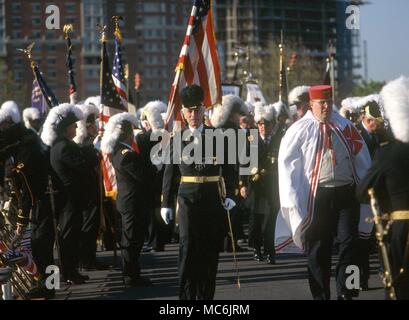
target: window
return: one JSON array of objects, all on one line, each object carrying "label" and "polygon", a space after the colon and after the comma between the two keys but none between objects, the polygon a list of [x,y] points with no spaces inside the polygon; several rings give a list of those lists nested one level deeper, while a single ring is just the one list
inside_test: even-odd
[{"label": "window", "polygon": [[47,60],[47,64],[50,65],[56,65],[56,58],[50,58]]},{"label": "window", "polygon": [[23,59],[20,57],[14,57],[14,65],[15,67],[22,66],[23,64]]},{"label": "window", "polygon": [[47,74],[47,78],[51,79],[55,79],[57,75],[57,72],[54,70],[48,70]]},{"label": "window", "polygon": [[120,14],[125,13],[125,4],[123,3],[116,3],[115,8],[116,14]]},{"label": "window", "polygon": [[40,26],[42,21],[41,21],[40,17],[33,17],[32,19],[32,23],[33,27],[38,27]]},{"label": "window", "polygon": [[14,39],[19,39],[23,36],[22,35],[21,31],[17,30],[12,30],[11,34],[11,38]]},{"label": "window", "polygon": [[97,83],[87,83],[86,86],[86,91],[90,92],[95,93],[99,92],[99,84]]},{"label": "window", "polygon": [[13,13],[20,13],[21,9],[21,5],[20,2],[15,2],[11,3],[11,9]]},{"label": "window", "polygon": [[37,3],[32,3],[31,5],[33,14],[34,13],[41,13],[41,4],[36,2]]},{"label": "window", "polygon": [[69,24],[74,24],[76,20],[76,18],[74,17],[66,17],[66,23]]},{"label": "window", "polygon": [[56,45],[54,44],[50,44],[48,45],[47,46],[47,52],[55,52],[56,50]]},{"label": "window", "polygon": [[12,19],[12,26],[15,27],[21,27],[21,17],[17,16],[13,16]]},{"label": "window", "polygon": [[54,30],[47,30],[46,33],[46,39],[54,39],[56,35],[56,31]]},{"label": "window", "polygon": [[66,12],[70,13],[74,13],[75,11],[75,3],[69,2],[70,3],[65,3],[65,6]]},{"label": "window", "polygon": [[37,39],[41,38],[41,32],[38,30],[34,30],[31,32],[30,39]]}]

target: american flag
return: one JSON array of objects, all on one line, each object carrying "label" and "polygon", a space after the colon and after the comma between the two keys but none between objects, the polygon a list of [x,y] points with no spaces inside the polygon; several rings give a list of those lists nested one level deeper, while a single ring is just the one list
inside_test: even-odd
[{"label": "american flag", "polygon": [[220,77],[220,69],[218,59],[212,19],[211,0],[194,0],[186,34],[176,67],[176,75],[171,88],[166,119],[166,124],[168,129],[172,129],[175,121],[181,123],[182,120],[180,112],[181,106],[179,93],[187,85],[197,84],[201,86],[204,91],[204,105],[208,108],[213,106],[217,103],[221,103],[222,91]]},{"label": "american flag", "polygon": [[[118,93],[114,84],[109,63],[109,59],[106,47],[106,42],[102,41],[101,62],[101,68],[100,72],[101,80],[100,94],[101,98],[100,121],[100,131],[102,135],[104,125],[108,122],[110,117],[118,113],[127,111],[126,107],[122,104],[120,95]],[[116,180],[115,171],[113,167],[110,155],[102,153],[103,159],[101,164],[103,176],[105,192],[106,196],[115,198],[116,196],[117,185]]]},{"label": "american flag", "polygon": [[113,80],[109,63],[109,59],[108,54],[106,48],[106,44],[104,41],[102,44],[101,71],[101,89],[100,87],[101,104],[103,108],[102,113],[102,118],[103,122],[107,123],[110,117],[117,113],[127,111],[123,104],[122,104],[120,96],[116,90]]},{"label": "american flag", "polygon": [[48,86],[39,69],[37,65],[33,66],[33,71],[35,78],[37,81],[43,96],[46,101],[49,108],[52,108],[58,105],[58,101],[55,96],[51,89]]},{"label": "american flag", "polygon": [[128,100],[125,75],[124,72],[124,68],[122,62],[121,44],[122,40],[122,36],[119,28],[116,28],[114,35],[115,35],[115,54],[113,64],[112,73],[112,77],[116,90],[120,97],[122,109],[127,110]]},{"label": "american flag", "polygon": [[40,87],[37,80],[35,78],[33,81],[32,91],[31,102],[31,107],[35,108],[39,110],[41,115],[45,115],[47,112],[47,106],[45,103]]},{"label": "american flag", "polygon": [[69,91],[70,103],[75,104],[76,102],[76,97],[77,93],[75,81],[74,77],[74,73],[72,57],[72,45],[70,37],[67,36],[67,55],[66,66],[68,71],[69,83]]}]

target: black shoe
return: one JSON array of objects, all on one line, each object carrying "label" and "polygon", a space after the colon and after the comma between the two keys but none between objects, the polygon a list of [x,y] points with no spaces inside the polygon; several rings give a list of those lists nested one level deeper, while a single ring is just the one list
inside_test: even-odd
[{"label": "black shoe", "polygon": [[147,247],[143,247],[142,252],[147,253],[152,251],[152,247],[150,246],[145,246]]},{"label": "black shoe", "polygon": [[343,294],[344,295],[338,296],[337,300],[353,300],[352,297],[351,297],[347,295]]},{"label": "black shoe", "polygon": [[77,272],[71,275],[64,276],[64,281],[68,283],[71,283],[77,285],[84,284],[86,280],[89,280],[89,276],[85,275],[83,275]]},{"label": "black shoe", "polygon": [[267,263],[273,265],[277,264],[276,263],[274,256],[270,255],[267,255],[266,260]]},{"label": "black shoe", "polygon": [[369,289],[368,281],[363,281],[360,286],[360,290],[363,291],[368,291]]},{"label": "black shoe", "polygon": [[36,287],[29,291],[28,296],[29,299],[51,299],[55,297],[55,291],[54,289],[50,290],[44,287]]},{"label": "black shoe", "polygon": [[254,260],[259,262],[263,261],[263,257],[260,251],[256,250],[254,252]]}]

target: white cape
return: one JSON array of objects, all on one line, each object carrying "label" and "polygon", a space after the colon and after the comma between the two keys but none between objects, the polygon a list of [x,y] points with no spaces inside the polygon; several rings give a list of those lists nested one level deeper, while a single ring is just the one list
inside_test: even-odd
[{"label": "white cape", "polygon": [[[309,110],[304,117],[293,124],[287,131],[281,142],[278,161],[279,177],[279,188],[281,208],[277,218],[275,237],[276,250],[280,251],[293,242],[300,249],[304,250],[304,235],[313,218],[314,205],[323,152],[324,127],[313,115]],[[345,148],[353,169],[354,179],[356,183],[364,176],[371,163],[370,155],[363,139],[353,124],[333,111],[330,123],[331,130],[337,135]],[[369,205],[361,205],[359,229],[361,238],[369,238],[373,225],[365,220],[372,215]]]}]

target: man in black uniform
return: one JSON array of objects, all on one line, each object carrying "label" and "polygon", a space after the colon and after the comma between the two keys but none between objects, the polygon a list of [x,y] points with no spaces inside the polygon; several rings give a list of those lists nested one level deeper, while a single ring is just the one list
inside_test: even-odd
[{"label": "man in black uniform", "polygon": [[[240,172],[239,157],[240,153],[247,151],[238,149],[242,147],[239,143],[239,131],[243,131],[240,127],[240,121],[243,116],[247,116],[248,112],[248,108],[242,99],[238,96],[229,94],[222,97],[222,105],[216,108],[211,118],[211,122],[213,127],[222,129],[226,132],[234,132],[236,139],[237,156],[234,168],[236,172],[232,178],[234,178],[231,182],[235,187],[235,192],[233,200],[238,204],[231,211],[231,220],[233,236],[235,243],[235,249],[239,252],[245,250],[237,244],[237,239],[244,239],[244,233],[242,225],[242,212],[238,207],[240,206],[239,189],[238,190]],[[233,250],[232,240],[229,234],[225,239],[224,249],[228,252],[232,252]],[[229,143],[233,143],[230,140]]]},{"label": "man in black uniform", "polygon": [[[235,204],[230,198],[232,195],[234,186],[229,182],[235,171],[231,166],[219,164],[215,160],[215,148],[209,151],[212,159],[205,159],[201,153],[201,164],[197,159],[197,154],[190,165],[189,163],[190,157],[182,157],[179,164],[170,164],[166,165],[163,182],[163,197],[161,213],[165,222],[169,223],[173,215],[171,211],[173,195],[176,190],[173,184],[177,175],[181,175],[177,199],[180,237],[179,252],[179,298],[192,300],[213,299],[215,291],[215,282],[217,270],[219,252],[222,248],[224,237],[226,233],[226,210],[231,210]],[[192,138],[194,142],[181,141],[182,155],[184,149],[193,144],[202,144],[202,150],[205,150],[205,130],[210,128],[203,126],[203,120],[204,108],[203,104],[204,94],[202,88],[196,85],[191,85],[183,89],[181,93],[182,111],[189,127],[182,132]],[[219,182],[221,177],[225,179],[227,196],[222,205],[219,190]],[[171,159],[178,158],[177,150],[171,150]],[[211,163],[203,160],[213,160]]]},{"label": "man in black uniform", "polygon": [[[258,106],[255,110],[255,120],[257,124],[259,133],[258,140],[258,166],[252,169],[252,175],[244,177],[241,181],[241,188],[240,193],[249,197],[248,201],[250,205],[249,230],[249,244],[254,250],[254,259],[261,262],[264,258],[261,252],[261,247],[264,246],[264,254],[268,263],[275,264],[275,256],[274,237],[276,216],[279,209],[278,172],[277,162],[280,143],[277,135],[273,135],[273,130],[275,123],[275,108],[271,106]],[[252,135],[248,139],[255,139]]]},{"label": "man in black uniform", "polygon": [[60,235],[59,233],[61,255],[62,273],[65,280],[78,284],[82,284],[88,277],[80,274],[77,270],[79,259],[79,253],[80,239],[82,224],[82,211],[85,207],[86,195],[90,191],[86,189],[86,181],[90,179],[89,168],[80,147],[73,140],[76,134],[77,121],[81,120],[83,116],[81,110],[77,107],[71,104],[65,103],[51,109],[44,124],[41,136],[44,143],[51,147],[50,152],[50,159],[51,165],[57,176],[57,185],[59,201],[58,202],[59,225]]},{"label": "man in black uniform", "polygon": [[364,113],[363,118],[361,122],[357,124],[357,128],[359,132],[363,138],[369,150],[372,159],[373,159],[376,151],[379,148],[381,140],[380,133],[383,127],[383,119],[380,111],[379,106],[376,101],[370,101],[363,107]]},{"label": "man in black uniform", "polygon": [[[381,140],[381,136],[380,132],[383,131],[383,120],[378,103],[373,100],[364,103],[366,104],[362,107],[363,113],[362,121],[358,123],[356,127],[363,138],[368,149],[372,160],[380,146]],[[358,244],[360,252],[359,257],[359,263],[361,275],[360,279],[361,285],[361,289],[365,291],[369,289],[368,284],[370,275],[369,256],[371,248],[371,244],[375,243],[374,235],[372,232],[371,239],[359,239]]]},{"label": "man in black uniform", "polygon": [[408,106],[409,78],[402,77],[386,85],[381,92],[386,117],[389,122],[395,138],[381,147],[373,163],[366,176],[359,184],[357,190],[357,196],[360,201],[364,202],[368,201],[368,189],[373,188],[383,213],[388,213],[393,222],[389,230],[387,241],[393,280],[397,299],[409,299],[409,200],[409,111]]},{"label": "man in black uniform", "polygon": [[158,143],[150,138],[164,129],[164,122],[161,115],[162,112],[166,112],[167,106],[162,101],[156,100],[147,103],[141,111],[141,115],[140,119],[143,127],[143,132],[137,134],[136,138],[137,144],[141,151],[146,168],[150,168],[152,175],[149,179],[153,188],[149,193],[150,200],[149,213],[149,226],[147,251],[162,252],[165,248],[165,244],[170,242],[171,232],[173,225],[166,225],[162,219],[160,213],[163,175],[165,166],[161,163],[153,163],[150,157],[151,150]]},{"label": "man in black uniform", "polygon": [[140,269],[139,260],[141,249],[142,249],[147,226],[150,183],[149,177],[151,176],[150,171],[144,164],[143,158],[138,147],[135,143],[133,132],[133,126],[136,126],[137,120],[135,117],[127,113],[120,113],[110,118],[103,138],[101,142],[101,150],[105,153],[112,155],[112,163],[115,170],[117,182],[117,193],[116,206],[121,215],[122,227],[122,232],[121,243],[123,263],[123,271],[125,284],[131,286],[148,285],[149,281],[140,276]]},{"label": "man in black uniform", "polygon": [[86,182],[87,196],[85,207],[82,213],[83,217],[81,234],[80,249],[80,264],[83,270],[93,270],[104,267],[101,265],[97,265],[96,256],[96,243],[100,222],[100,199],[101,199],[99,179],[100,169],[99,153],[94,146],[93,142],[99,132],[96,123],[96,117],[99,113],[98,108],[91,104],[84,104],[82,105],[76,105],[83,111],[83,119],[77,123],[76,137],[73,140],[80,146],[89,170],[89,178]]},{"label": "man in black uniform", "polygon": [[32,290],[29,294],[29,298],[35,298],[42,297],[49,298],[54,296],[54,290],[49,290],[45,288],[46,270],[47,266],[54,264],[53,255],[54,233],[52,222],[52,217],[46,193],[48,173],[48,160],[39,136],[32,130],[27,129],[20,123],[18,106],[12,101],[8,101],[3,106],[0,112],[0,136],[6,140],[8,146],[3,149],[2,157],[13,157],[13,169],[8,173],[8,177],[13,181],[13,185],[17,190],[20,195],[18,205],[19,211],[17,219],[17,234],[22,235],[24,229],[31,223],[31,239],[32,253],[40,276],[40,280],[37,287]]}]

